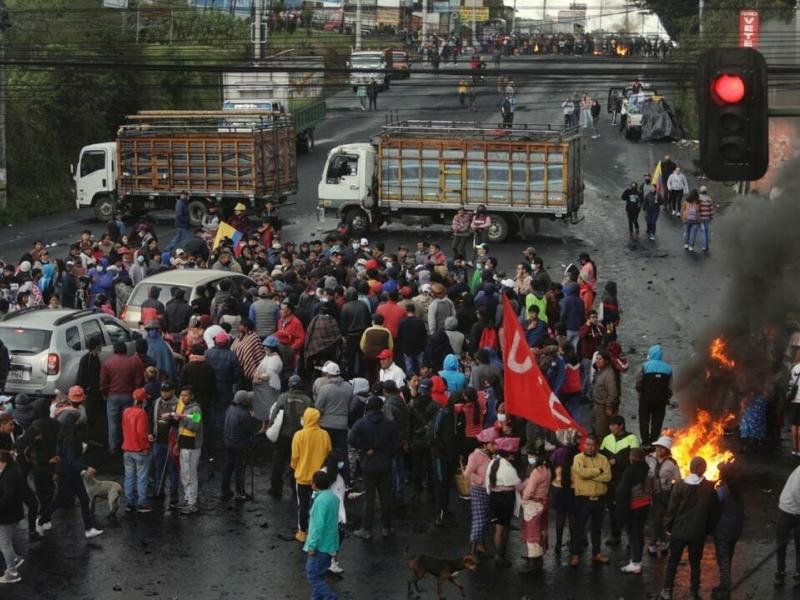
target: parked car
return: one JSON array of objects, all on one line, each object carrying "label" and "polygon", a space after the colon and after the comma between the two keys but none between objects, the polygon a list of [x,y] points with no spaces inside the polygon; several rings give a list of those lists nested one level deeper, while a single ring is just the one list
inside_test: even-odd
[{"label": "parked car", "polygon": [[185,299],[189,303],[204,295],[211,299],[219,288],[219,284],[222,280],[229,279],[232,283],[232,289],[238,289],[243,285],[248,288],[256,287],[255,281],[244,275],[221,270],[203,269],[181,269],[167,271],[145,278],[135,286],[120,316],[127,325],[133,328],[138,328],[143,325],[141,321],[141,305],[148,297],[150,289],[154,287],[159,288],[158,299],[165,305],[172,297],[172,291],[176,288],[183,290]]},{"label": "parked car", "polygon": [[4,392],[8,394],[22,393],[51,396],[59,390],[65,393],[75,381],[79,362],[88,349],[89,341],[97,336],[102,342],[100,358],[105,359],[113,353],[113,345],[118,342],[125,342],[129,354],[133,354],[136,340],[141,337],[139,331],[133,331],[118,319],[97,309],[78,310],[70,309],[54,309],[41,305],[6,314],[0,322],[0,338],[9,350],[11,365]]}]

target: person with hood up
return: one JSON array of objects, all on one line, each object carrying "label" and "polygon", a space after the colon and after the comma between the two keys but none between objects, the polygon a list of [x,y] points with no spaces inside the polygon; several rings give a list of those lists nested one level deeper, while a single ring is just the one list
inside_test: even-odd
[{"label": "person with hood up", "polygon": [[445,321],[445,334],[447,335],[453,355],[454,354],[461,357],[465,349],[465,334],[458,330],[459,321],[457,317],[448,317]]},{"label": "person with hood up", "polygon": [[621,568],[621,573],[638,574],[642,573],[642,559],[645,541],[645,527],[650,507],[653,501],[654,483],[652,474],[645,460],[644,451],[640,448],[632,448],[629,455],[630,462],[624,471],[617,486],[615,499],[617,515],[616,519],[618,523],[625,526],[627,532],[630,551],[630,562]]},{"label": "person with hood up", "polygon": [[[14,401],[14,408],[13,415],[14,419],[21,427],[23,432],[27,431],[36,418],[35,413],[35,406],[36,396],[20,393],[15,396]],[[98,380],[99,378],[99,370],[98,372]]]},{"label": "person with hood up", "polygon": [[617,285],[615,281],[609,281],[605,284],[599,311],[601,325],[607,327],[610,323],[615,329],[619,328],[621,310],[619,306]]},{"label": "person with hood up", "polygon": [[643,445],[647,446],[660,435],[668,402],[672,395],[672,366],[664,361],[662,347],[657,344],[649,348],[647,359],[637,376],[635,387],[639,395],[638,414],[641,440]]},{"label": "person with hood up", "polygon": [[151,320],[145,326],[148,344],[147,355],[153,360],[156,367],[165,378],[171,380],[175,378],[176,374],[175,363],[172,350],[167,342],[163,338],[159,321],[155,320]]},{"label": "person with hood up", "polygon": [[457,355],[451,353],[445,357],[443,365],[444,369],[438,372],[439,376],[445,381],[448,392],[452,394],[461,390],[467,386],[468,381],[465,375],[459,368],[459,360]]},{"label": "person with hood up", "polygon": [[172,335],[173,339],[178,343],[180,343],[182,335],[189,325],[190,318],[192,314],[192,308],[185,299],[185,293],[183,289],[175,288],[172,292],[172,298],[167,303],[165,307],[164,322],[164,330]]},{"label": "person with hood up", "polygon": [[430,379],[420,379],[417,388],[417,393],[410,402],[409,419],[412,480],[412,504],[416,506],[419,502],[424,480],[429,499],[433,498],[434,485],[431,467],[431,449],[428,431],[438,409],[431,396],[432,384]]},{"label": "person with hood up", "polygon": [[[455,524],[453,515],[450,509],[450,493],[459,458],[463,453],[465,431],[465,418],[460,406],[456,408],[457,404],[463,403],[463,392],[458,392],[448,397],[445,404],[441,405],[431,425],[432,452],[437,505],[437,516],[434,523],[437,527],[451,526]],[[437,385],[434,381],[434,393]]]},{"label": "person with hood up", "polygon": [[382,536],[387,537],[393,535],[392,522],[392,485],[391,478],[393,457],[400,451],[401,443],[397,424],[386,417],[383,411],[383,400],[378,396],[372,396],[367,401],[365,415],[354,424],[348,435],[348,444],[360,452],[360,461],[365,493],[365,501],[362,527],[354,532],[354,536],[367,540],[372,538],[372,529],[374,518],[376,494],[380,497],[382,528]]},{"label": "person with hood up", "polygon": [[312,491],[311,484],[314,473],[321,469],[332,448],[330,436],[319,424],[320,420],[320,411],[314,408],[305,408],[302,419],[302,429],[294,434],[291,444],[291,456],[290,465],[293,470],[296,483],[297,503],[297,531],[295,537],[297,541],[303,543],[307,538]]},{"label": "person with hood up", "polygon": [[[226,457],[222,472],[221,487],[221,497],[223,501],[228,501],[232,496],[237,503],[253,499],[245,491],[244,481],[246,456],[253,437],[261,425],[260,421],[253,416],[251,401],[252,393],[240,389],[235,395],[232,403],[227,410],[224,423],[224,444]],[[235,495],[231,493],[230,487],[231,479],[235,474]]]},{"label": "person with hood up", "polygon": [[[34,400],[34,421],[17,442],[16,447],[18,454],[25,457],[32,465],[32,472],[36,495],[40,507],[48,506],[52,500],[55,488],[54,481],[55,466],[60,460],[57,446],[59,430],[59,424],[54,418],[50,417],[50,402],[48,398],[41,397]],[[37,535],[35,521],[33,531]]]},{"label": "person with hood up", "polygon": [[579,284],[572,282],[568,282],[563,287],[564,298],[560,301],[560,322],[566,326],[567,330],[567,338],[577,351],[580,334],[580,329],[586,320],[585,314],[585,307],[579,295]]},{"label": "person with hood up", "polygon": [[445,328],[445,322],[448,317],[456,317],[456,312],[455,305],[446,295],[445,287],[439,283],[435,283],[430,286],[433,298],[427,309],[427,325],[429,334],[433,334],[438,330]]},{"label": "person with hood up", "polygon": [[713,532],[720,584],[712,590],[711,600],[730,600],[732,583],[731,570],[731,565],[735,548],[742,532],[745,516],[743,495],[740,482],[740,475],[734,463],[724,463],[719,465],[720,479],[716,487],[716,492],[720,510],[720,515]]},{"label": "person with hood up", "polygon": [[142,302],[140,319],[142,324],[146,324],[154,320],[159,321],[164,318],[165,310],[165,306],[159,299],[161,288],[155,285],[148,288],[147,298]]}]

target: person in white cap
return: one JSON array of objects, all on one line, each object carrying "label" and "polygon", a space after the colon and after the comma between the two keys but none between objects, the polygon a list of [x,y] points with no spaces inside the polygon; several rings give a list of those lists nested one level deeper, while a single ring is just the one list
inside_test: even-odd
[{"label": "person in white cap", "polygon": [[[340,457],[347,457],[347,449],[348,421],[350,403],[353,397],[353,386],[341,377],[339,365],[332,361],[328,361],[322,365],[322,372],[328,380],[320,387],[315,406],[321,413],[320,426],[329,434],[334,452]],[[346,481],[350,478],[346,464],[341,473]]]},{"label": "person in white cap", "polygon": [[659,555],[666,552],[669,546],[664,524],[664,518],[669,502],[670,493],[675,482],[680,480],[681,476],[678,465],[671,455],[672,438],[662,435],[653,444],[655,450],[645,458],[654,482],[653,500],[651,512],[651,542],[648,547],[648,554],[653,555]]}]

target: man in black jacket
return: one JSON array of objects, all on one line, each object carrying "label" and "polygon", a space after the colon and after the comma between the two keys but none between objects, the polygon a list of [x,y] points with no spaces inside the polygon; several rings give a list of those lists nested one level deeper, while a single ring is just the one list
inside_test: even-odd
[{"label": "man in black jacket", "polygon": [[[232,497],[238,502],[253,499],[245,493],[244,478],[246,454],[254,434],[258,431],[261,422],[253,416],[251,405],[252,401],[252,392],[241,390],[234,395],[233,402],[228,408],[225,416],[224,427],[224,443],[226,458],[222,473],[222,500],[227,501]],[[231,494],[230,487],[231,477],[235,473],[236,495]]]},{"label": "man in black jacket", "polygon": [[343,365],[345,379],[363,375],[363,357],[359,346],[363,331],[372,325],[370,311],[366,304],[358,299],[358,294],[355,288],[350,287],[345,292],[345,303],[342,307],[339,318],[339,326],[343,339]]},{"label": "man in black jacket", "polygon": [[6,569],[4,574],[0,579],[0,584],[7,583],[15,583],[21,580],[17,570],[23,559],[15,553],[13,541],[14,531],[19,521],[23,520],[22,494],[25,483],[19,469],[8,450],[0,450],[0,551],[3,555],[6,563]]},{"label": "man in black jacket", "polygon": [[192,314],[192,308],[185,299],[185,291],[179,288],[172,289],[172,299],[166,303],[164,315],[163,330],[173,335],[175,345],[180,343],[180,335],[188,326],[190,318]]},{"label": "man in black jacket", "polygon": [[107,417],[105,407],[100,388],[100,380],[101,362],[99,357],[102,341],[101,337],[90,337],[88,343],[88,351],[79,361],[76,384],[82,387],[86,398],[85,402],[87,417],[87,429],[89,441],[97,443],[104,447],[107,443],[106,434]]},{"label": "man in black jacket", "polygon": [[431,426],[432,445],[431,443],[434,471],[434,478],[436,482],[437,511],[437,517],[434,524],[439,527],[454,525],[454,518],[449,509],[450,499],[450,491],[458,462],[459,456],[463,453],[464,431],[464,421],[463,414],[456,413],[455,405],[459,400],[463,402],[463,396],[458,392],[449,397],[447,406],[439,408]]},{"label": "man in black jacket", "polygon": [[395,352],[398,358],[402,358],[406,374],[419,373],[425,347],[427,343],[427,324],[415,314],[416,308],[414,304],[409,302],[406,306],[406,317],[401,320],[398,326],[397,338],[395,342]]},{"label": "man in black jacket", "polygon": [[397,427],[394,422],[386,418],[383,412],[383,400],[376,395],[367,400],[365,416],[357,421],[350,430],[348,438],[349,445],[361,452],[361,466],[365,490],[365,506],[362,527],[354,532],[354,536],[367,540],[372,538],[371,530],[374,518],[376,491],[380,497],[382,524],[383,522],[382,536],[388,537],[394,534],[391,524],[392,518],[391,476],[392,460],[400,448],[400,440]]},{"label": "man in black jacket", "polygon": [[59,422],[49,416],[50,400],[43,397],[36,401],[34,410],[36,418],[26,432],[16,442],[18,457],[19,461],[25,460],[32,464],[33,477],[36,493],[40,507],[49,506],[54,494],[55,488],[53,476],[55,472],[55,467],[60,461],[58,450]]},{"label": "man in black jacket", "polygon": [[664,587],[659,597],[660,600],[672,600],[672,590],[675,577],[684,549],[688,547],[689,561],[691,571],[690,588],[691,598],[699,598],[702,554],[706,535],[713,529],[719,514],[717,495],[713,484],[705,479],[706,463],[702,457],[694,457],[690,463],[690,475],[673,488],[665,519],[665,529],[670,535],[670,548]]}]

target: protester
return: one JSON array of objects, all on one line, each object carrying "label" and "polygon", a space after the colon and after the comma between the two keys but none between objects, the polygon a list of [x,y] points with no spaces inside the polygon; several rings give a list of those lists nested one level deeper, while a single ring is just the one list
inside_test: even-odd
[{"label": "protester", "polygon": [[194,397],[190,386],[181,387],[178,403],[173,416],[179,422],[177,445],[179,449],[180,477],[184,493],[183,501],[175,507],[183,514],[192,514],[198,512],[198,469],[201,451],[203,447],[203,438],[205,429],[203,421],[203,412],[201,407]]},{"label": "protester", "polygon": [[522,483],[511,461],[519,450],[520,438],[501,437],[495,440],[495,453],[486,471],[485,487],[489,496],[490,520],[494,527],[495,565],[497,569],[505,568],[511,565],[506,556],[508,537],[512,519],[519,514],[519,507],[518,490]]},{"label": "protester", "polygon": [[122,424],[124,476],[124,489],[127,502],[125,510],[129,513],[135,511],[142,514],[152,512],[152,508],[148,503],[149,473],[152,459],[151,444],[154,440],[154,436],[149,432],[148,417],[144,409],[144,405],[147,399],[147,392],[142,388],[138,388],[132,394],[133,404],[124,411],[122,417]]},{"label": "protester", "polygon": [[778,516],[775,527],[776,535],[776,549],[777,569],[774,580],[776,587],[782,587],[785,581],[786,561],[786,552],[789,542],[793,536],[795,551],[795,584],[800,583],[800,543],[800,465],[791,472],[780,494],[778,506]]},{"label": "protester", "polygon": [[706,463],[702,457],[693,457],[690,463],[690,474],[676,485],[671,495],[666,515],[666,530],[670,537],[670,549],[664,585],[659,597],[662,600],[671,600],[673,596],[673,585],[684,549],[688,548],[689,562],[691,572],[690,585],[690,593],[695,597],[699,597],[701,574],[701,564],[706,535],[714,529],[718,516],[718,500],[712,483],[705,479]]},{"label": "protester", "polygon": [[664,521],[672,489],[675,483],[681,479],[680,472],[677,464],[670,454],[672,438],[662,435],[653,443],[654,451],[645,458],[653,480],[653,501],[651,507],[651,542],[648,548],[648,553],[653,556],[660,555],[668,550],[669,544]]},{"label": "protester", "polygon": [[340,500],[331,490],[331,480],[327,473],[321,470],[315,472],[312,477],[311,486],[313,493],[313,502],[310,510],[308,531],[308,535],[304,540],[303,550],[308,554],[306,569],[308,580],[313,590],[312,597],[327,600],[335,600],[339,597],[332,591],[325,581],[325,575],[330,567],[333,556],[337,554],[339,547],[339,522]]},{"label": "protester", "polygon": [[739,476],[736,466],[731,463],[725,463],[719,466],[720,478],[716,487],[717,499],[719,503],[719,518],[714,528],[713,533],[720,584],[712,590],[712,600],[730,600],[732,585],[731,566],[736,545],[741,535],[745,518],[744,509],[744,500]]},{"label": "protester", "polygon": [[[225,417],[223,438],[225,451],[225,461],[222,472],[221,483],[221,499],[226,501],[233,497],[236,502],[242,502],[253,498],[245,492],[245,465],[253,437],[262,423],[253,416],[251,394],[241,390],[234,395],[233,403],[228,407]],[[231,477],[234,476],[235,494],[230,491]]]},{"label": "protester", "polygon": [[550,499],[549,490],[551,479],[551,468],[544,445],[534,445],[528,447],[528,455],[529,473],[521,492],[521,505],[522,521],[520,529],[522,538],[526,545],[526,561],[521,573],[537,573],[543,571],[543,557],[548,548],[548,515]]},{"label": "protester", "polygon": [[606,565],[609,561],[608,557],[601,553],[601,530],[605,507],[605,498],[612,475],[610,464],[604,455],[598,453],[598,442],[596,436],[590,435],[584,439],[584,451],[574,457],[570,470],[574,495],[573,511],[570,517],[570,566],[577,567],[580,563],[580,556],[582,552],[587,522],[591,521],[591,544],[592,562]]},{"label": "protester", "polygon": [[640,574],[642,570],[642,559],[645,542],[645,527],[650,507],[653,501],[653,477],[645,460],[645,452],[640,448],[632,448],[629,453],[629,463],[622,474],[616,489],[615,508],[617,512],[616,519],[618,524],[624,525],[627,533],[630,550],[630,562],[621,568],[621,573]]},{"label": "protester", "polygon": [[672,366],[662,360],[663,355],[661,346],[657,344],[650,347],[646,360],[637,376],[635,387],[639,397],[639,407],[638,414],[641,440],[643,445],[647,446],[660,435],[668,402],[672,395]]},{"label": "protester", "polygon": [[313,476],[324,464],[325,460],[332,448],[331,440],[329,434],[319,426],[320,412],[314,408],[305,408],[302,419],[302,429],[294,434],[291,444],[291,456],[290,465],[293,470],[296,483],[297,507],[297,531],[295,537],[297,541],[302,543],[306,541],[307,537],[312,490],[311,484]]},{"label": "protester", "polygon": [[[609,510],[611,537],[606,543],[611,546],[619,545],[621,540],[621,521],[617,518],[621,514],[628,516],[626,507],[621,507],[616,506],[617,488],[630,462],[630,453],[640,446],[639,441],[634,434],[627,432],[625,428],[625,419],[620,415],[614,415],[609,420],[609,427],[610,433],[603,438],[599,451],[606,456],[611,467],[612,478],[608,485],[607,505]],[[630,490],[624,492],[626,501]],[[636,474],[636,484],[640,476]],[[640,464],[637,473],[643,468]]]},{"label": "protester", "polygon": [[0,579],[0,584],[18,583],[22,580],[18,570],[25,560],[15,552],[14,534],[19,522],[23,519],[24,515],[22,498],[26,484],[19,468],[13,459],[10,451],[6,449],[0,449],[0,551],[4,558],[6,566],[5,572]]}]

